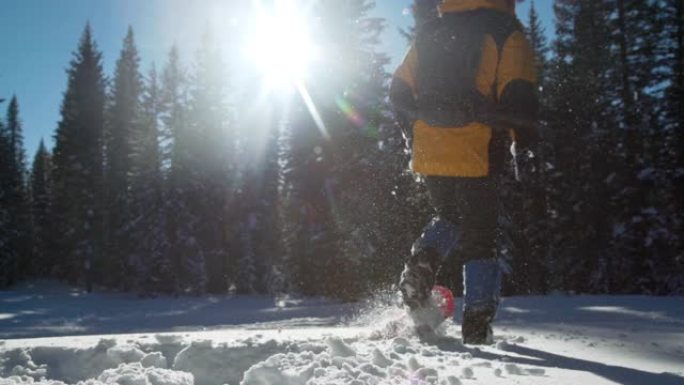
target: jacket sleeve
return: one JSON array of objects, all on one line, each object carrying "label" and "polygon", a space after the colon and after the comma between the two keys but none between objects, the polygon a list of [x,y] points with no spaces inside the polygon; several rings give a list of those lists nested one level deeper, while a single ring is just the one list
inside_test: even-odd
[{"label": "jacket sleeve", "polygon": [[390,101],[395,112],[400,126],[407,140],[412,139],[412,128],[416,118],[417,107],[415,97],[417,88],[416,79],[416,72],[418,64],[418,59],[415,47],[412,45],[401,64],[395,72],[391,81],[389,93]]},{"label": "jacket sleeve", "polygon": [[519,147],[526,148],[535,144],[540,139],[536,123],[538,116],[539,104],[537,94],[537,77],[534,53],[523,33],[516,31],[508,37],[503,46],[497,76],[497,95],[499,102],[499,106],[503,114],[512,117],[516,122],[514,126],[515,139]]}]

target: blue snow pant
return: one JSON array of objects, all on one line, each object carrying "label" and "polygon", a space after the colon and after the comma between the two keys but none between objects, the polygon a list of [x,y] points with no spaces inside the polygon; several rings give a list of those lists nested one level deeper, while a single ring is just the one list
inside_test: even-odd
[{"label": "blue snow pant", "polygon": [[417,276],[422,275],[428,284],[413,286],[422,287],[431,287],[430,282],[454,289],[463,265],[464,309],[475,308],[496,307],[499,301],[501,282],[501,273],[496,255],[495,244],[499,212],[497,179],[493,177],[475,178],[445,177],[427,176],[426,183],[431,203],[437,214],[424,229],[419,239],[414,243],[409,260],[404,270],[410,270],[412,266],[430,266],[430,269],[421,269]]}]

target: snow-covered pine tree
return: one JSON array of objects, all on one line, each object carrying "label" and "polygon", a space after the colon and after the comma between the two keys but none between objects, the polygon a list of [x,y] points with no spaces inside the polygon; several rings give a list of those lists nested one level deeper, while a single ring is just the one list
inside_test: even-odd
[{"label": "snow-covered pine tree", "polygon": [[136,284],[136,289],[144,294],[164,292],[171,292],[173,288],[171,278],[171,263],[166,232],[166,217],[164,207],[164,182],[161,167],[159,144],[159,126],[161,105],[160,92],[156,70],[153,66],[149,73],[143,92],[139,118],[131,131],[130,145],[131,151],[129,179],[130,183],[127,228],[131,243],[130,264]]},{"label": "snow-covered pine tree", "polygon": [[[673,153],[676,159],[676,166],[678,170],[678,177],[681,181],[684,164],[684,149],[679,144],[684,141],[684,131],[682,127],[684,120],[684,0],[665,0],[657,2],[658,10],[658,19],[662,27],[661,37],[659,46],[662,57],[662,62],[667,69],[662,75],[666,78],[665,109],[666,121],[670,127],[668,129],[672,136],[672,143],[679,148]],[[680,191],[684,191],[679,182]]]},{"label": "snow-covered pine tree", "polygon": [[170,49],[167,56],[167,61],[162,70],[160,80],[160,158],[162,173],[166,179],[170,175],[173,155],[174,136],[176,129],[181,126],[186,113],[183,108],[187,101],[187,76],[180,63],[178,48],[174,45]]},{"label": "snow-covered pine tree", "polygon": [[[557,35],[554,45],[553,70],[548,79],[549,100],[548,129],[546,137],[553,149],[556,168],[553,173],[555,187],[551,196],[551,213],[556,225],[551,231],[552,258],[546,261],[553,287],[562,290],[586,292],[600,289],[600,279],[594,276],[599,270],[599,261],[605,261],[606,250],[603,246],[612,231],[608,203],[612,194],[611,175],[616,166],[615,153],[614,121],[610,119],[609,109],[611,101],[607,92],[612,86],[609,75],[610,55],[605,48],[610,42],[607,21],[608,12],[604,2],[564,0],[557,0],[555,6]],[[605,265],[604,271],[611,268]]]},{"label": "snow-covered pine tree", "polygon": [[256,213],[249,213],[246,221],[240,225],[238,229],[240,242],[239,257],[237,261],[237,275],[235,279],[235,283],[238,294],[252,294],[256,292],[256,287],[258,280],[256,269],[256,261],[255,246],[253,240],[254,231],[257,224]]},{"label": "snow-covered pine tree", "polygon": [[[240,141],[242,150],[239,156],[241,168],[240,188],[235,200],[241,203],[233,208],[231,218],[240,223],[235,230],[239,235],[239,250],[230,250],[240,255],[236,271],[235,269],[237,292],[248,293],[267,293],[269,267],[280,263],[280,250],[277,201],[278,195],[278,143],[277,118],[270,112],[269,106],[264,106],[257,112],[247,113],[239,118],[243,122],[242,129],[246,130]],[[244,100],[254,100],[252,97]],[[235,227],[231,224],[231,230]]]},{"label": "snow-covered pine tree", "polygon": [[90,26],[86,25],[68,71],[68,83],[61,109],[61,118],[55,133],[54,166],[54,221],[60,224],[54,233],[52,253],[60,276],[68,279],[71,283],[84,282],[90,291],[99,274],[110,274],[102,270],[103,240],[103,139],[105,91],[105,80],[102,69],[101,56],[93,39]]},{"label": "snow-covered pine tree", "polygon": [[189,118],[188,122],[193,135],[193,144],[190,150],[196,167],[193,171],[193,187],[188,193],[195,206],[195,213],[202,219],[193,230],[205,255],[207,278],[207,290],[212,293],[226,293],[228,289],[228,267],[233,265],[232,256],[228,254],[229,236],[233,235],[234,231],[229,231],[228,216],[232,216],[233,207],[236,203],[232,195],[235,170],[235,146],[229,109],[226,100],[226,78],[229,74],[225,71],[218,45],[210,33],[205,33],[199,49],[196,54],[194,72],[190,84]]},{"label": "snow-covered pine tree", "polygon": [[[284,107],[270,99],[264,98],[262,86],[251,86],[244,89],[236,99],[237,123],[233,130],[236,136],[235,141],[240,144],[236,150],[239,169],[237,180],[239,187],[234,201],[241,203],[231,209],[231,222],[239,222],[239,227],[234,230],[240,234],[240,250],[231,249],[231,253],[242,253],[236,270],[229,267],[231,274],[236,275],[236,284],[238,292],[249,292],[252,287],[257,293],[280,293],[283,289],[281,284],[271,285],[279,279],[271,279],[272,270],[284,271],[280,235],[278,202],[279,168],[279,137]],[[248,69],[240,74],[244,83],[253,85],[262,83],[262,75],[257,68]],[[265,102],[256,104],[254,100],[262,100]],[[231,229],[236,228],[231,223]]]},{"label": "snow-covered pine tree", "polygon": [[351,291],[360,288],[361,280],[353,276],[360,265],[360,255],[355,255],[351,258],[343,252],[344,236],[353,237],[342,228],[342,216],[343,209],[340,205],[342,182],[335,161],[354,162],[351,158],[343,159],[341,145],[350,125],[335,101],[351,106],[343,91],[353,88],[353,75],[368,76],[372,74],[361,74],[363,66],[354,45],[359,42],[359,27],[354,23],[358,20],[360,1],[339,2],[320,2],[313,6],[311,19],[318,20],[312,32],[321,47],[336,53],[309,70],[304,87],[311,96],[322,119],[322,123],[312,118],[312,111],[297,97],[293,98],[281,137],[281,184],[280,191],[282,228],[286,259],[292,289],[302,294],[311,295],[349,296]]},{"label": "snow-covered pine tree", "polygon": [[52,160],[51,155],[45,146],[43,140],[41,140],[33,160],[30,176],[31,196],[31,213],[33,233],[32,240],[33,275],[39,277],[52,277],[54,262],[49,247],[50,237],[54,224],[51,217],[52,193]]},{"label": "snow-covered pine tree", "polygon": [[[658,29],[656,1],[631,2],[622,0],[613,0],[606,3],[609,8],[608,21],[613,32],[610,36],[612,63],[610,70],[613,88],[606,90],[612,99],[610,114],[615,121],[614,131],[616,164],[613,177],[611,200],[611,218],[613,231],[605,246],[614,255],[607,257],[616,261],[606,273],[605,280],[610,292],[632,293],[654,290],[648,282],[659,281],[652,269],[669,258],[663,255],[654,258],[659,246],[651,247],[643,241],[659,226],[657,222],[649,219],[656,216],[667,222],[667,211],[662,211],[661,200],[648,194],[649,185],[657,179],[661,183],[665,181],[657,161],[661,137],[657,104],[658,74]],[[670,240],[655,240],[655,244],[668,243]],[[644,170],[654,171],[646,177]],[[645,217],[644,221],[634,221],[640,217]]]},{"label": "snow-covered pine tree", "polygon": [[250,234],[250,241],[254,256],[252,263],[254,267],[254,281],[252,285],[257,293],[269,293],[268,286],[271,280],[269,276],[272,267],[279,263],[282,251],[278,215],[278,134],[276,121],[269,119],[260,149],[254,153],[260,154],[261,159],[245,171],[243,185],[239,201],[248,209],[241,214],[241,221]]},{"label": "snow-covered pine tree", "polygon": [[398,236],[388,232],[395,214],[392,210],[393,173],[397,171],[394,156],[380,148],[380,128],[391,123],[386,100],[388,75],[384,67],[390,59],[379,51],[379,37],[384,28],[384,20],[370,15],[375,3],[371,1],[359,0],[325,4],[320,8],[326,46],[339,53],[334,62],[325,63],[325,67],[336,75],[330,78],[325,100],[334,101],[334,105],[326,104],[323,111],[330,133],[330,142],[323,146],[322,155],[331,159],[325,186],[337,239],[337,252],[326,259],[326,290],[346,298],[355,298],[387,283],[390,274],[401,268],[401,257],[386,249],[388,239]]},{"label": "snow-covered pine tree", "polygon": [[163,72],[161,82],[163,132],[169,137],[165,139],[165,144],[171,147],[165,204],[165,209],[168,223],[167,232],[169,243],[169,255],[171,259],[173,290],[176,295],[186,293],[202,294],[206,291],[206,276],[205,255],[194,232],[201,220],[195,207],[197,203],[192,193],[197,188],[196,175],[198,171],[194,156],[193,148],[196,148],[196,140],[188,121],[187,79],[184,70],[181,66],[177,49],[173,47],[170,51],[168,61]]},{"label": "snow-covered pine tree", "polygon": [[305,285],[303,278],[304,257],[308,254],[306,245],[308,236],[308,218],[303,199],[303,173],[306,153],[304,145],[300,144],[303,130],[296,123],[295,118],[303,114],[301,106],[296,103],[291,103],[297,106],[288,108],[287,113],[278,124],[278,157],[279,161],[278,180],[278,212],[283,252],[282,256],[276,264],[276,270],[283,279],[283,286],[270,288],[276,291],[291,292],[300,292]]},{"label": "snow-covered pine tree", "polygon": [[684,235],[684,198],[684,163],[684,103],[684,0],[665,0],[656,3],[658,8],[657,18],[661,27],[659,51],[664,70],[661,74],[660,78],[665,86],[664,99],[661,104],[664,114],[663,130],[656,148],[660,150],[660,163],[665,171],[662,182],[657,182],[659,187],[665,185],[667,194],[661,197],[661,202],[668,202],[663,209],[669,218],[659,233],[667,234],[671,264],[666,265],[667,271],[660,273],[666,286],[665,291],[679,293],[684,292]]},{"label": "snow-covered pine tree", "polygon": [[107,277],[109,286],[119,286],[128,287],[134,282],[127,282],[132,276],[130,269],[129,262],[132,245],[131,238],[132,233],[130,220],[135,218],[128,218],[130,185],[128,177],[131,171],[132,135],[140,121],[141,97],[143,86],[139,66],[140,59],[136,48],[133,30],[129,27],[116,65],[107,112],[105,144],[106,152],[106,208],[107,224],[106,229]]},{"label": "snow-covered pine tree", "polygon": [[298,99],[293,99],[282,124],[279,140],[279,213],[284,251],[281,263],[286,277],[286,291],[307,295],[320,295],[324,292],[321,287],[327,273],[323,261],[335,253],[335,243],[330,241],[330,231],[326,199],[323,184],[327,174],[324,170],[321,143],[321,134],[303,103]]}]

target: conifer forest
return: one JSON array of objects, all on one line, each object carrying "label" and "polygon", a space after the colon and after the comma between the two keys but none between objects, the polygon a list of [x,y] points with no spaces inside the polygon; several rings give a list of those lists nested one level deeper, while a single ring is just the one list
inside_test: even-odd
[{"label": "conifer forest", "polygon": [[[69,63],[42,63],[66,68],[59,120],[50,139],[40,143],[36,152],[28,155],[23,140],[22,97],[0,88],[0,289],[31,279],[56,279],[91,290],[127,291],[142,295],[259,294],[292,293],[352,300],[395,289],[402,265],[421,229],[433,214],[420,176],[412,173],[402,132],[387,97],[393,69],[380,36],[387,22],[372,14],[374,0],[317,0],[311,11],[311,37],[327,53],[307,67],[304,81],[274,96],[263,90],[259,67],[249,71],[224,59],[245,60],[241,55],[222,55],[238,38],[205,33],[198,51],[186,52],[172,45],[164,61],[143,70],[140,59],[147,54],[137,43],[133,27],[123,37],[113,73],[106,73],[97,40],[98,25],[85,22]],[[554,0],[555,35],[546,34],[534,6],[522,21],[538,61],[541,142],[530,159],[517,160],[518,180],[511,159],[501,183],[498,254],[506,269],[504,295],[562,293],[684,295],[684,0]],[[405,30],[407,48],[414,32]],[[276,54],[294,55],[285,48]]]}]

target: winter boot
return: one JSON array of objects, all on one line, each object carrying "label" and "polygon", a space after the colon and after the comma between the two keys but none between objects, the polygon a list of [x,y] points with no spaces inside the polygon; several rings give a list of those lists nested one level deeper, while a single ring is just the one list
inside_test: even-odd
[{"label": "winter boot", "polygon": [[464,310],[462,325],[462,338],[464,344],[475,345],[493,344],[493,332],[491,327],[491,323],[493,320],[496,312],[494,308],[483,308],[479,309],[470,309]]},{"label": "winter boot", "polygon": [[440,309],[432,298],[432,289],[434,285],[436,269],[438,268],[440,257],[438,253],[432,249],[424,249],[416,254],[411,256],[405,265],[399,285],[402,295],[404,303],[408,308],[408,313],[414,323],[418,336],[422,339],[431,337],[435,328],[443,322],[444,318]]},{"label": "winter boot", "polygon": [[447,220],[437,216],[430,221],[412,247],[411,256],[407,261],[399,284],[403,297],[404,302],[409,309],[409,315],[412,319],[416,327],[416,331],[419,337],[430,335],[437,326],[443,322],[444,318],[440,309],[432,299],[431,293],[434,285],[437,272],[446,255],[452,252],[459,239],[459,232],[455,225]]},{"label": "winter boot", "polygon": [[439,256],[433,249],[424,249],[411,256],[405,264],[401,276],[399,285],[404,303],[410,309],[418,309],[427,306],[429,302],[431,290],[434,284],[435,276],[435,271],[438,266]]},{"label": "winter boot", "polygon": [[501,273],[497,259],[477,260],[466,263],[464,269],[464,308],[462,328],[463,343],[472,345],[491,344],[493,340],[491,324],[495,317],[500,297]]}]

